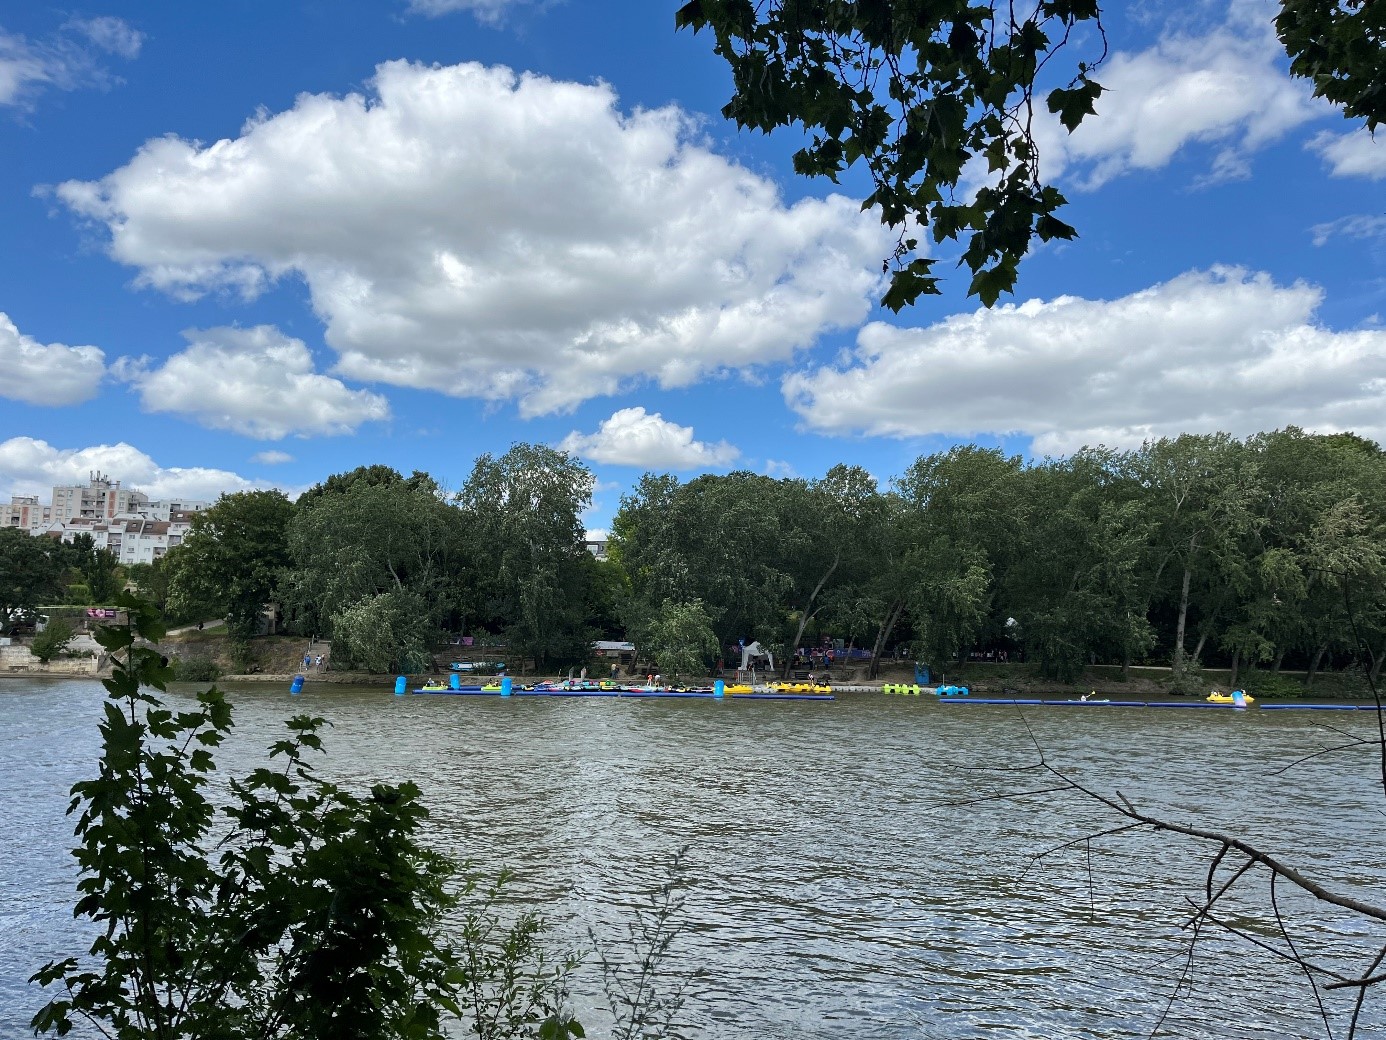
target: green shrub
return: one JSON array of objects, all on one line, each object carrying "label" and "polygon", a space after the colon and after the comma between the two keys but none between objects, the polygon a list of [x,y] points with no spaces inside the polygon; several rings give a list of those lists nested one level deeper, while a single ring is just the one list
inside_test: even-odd
[{"label": "green shrub", "polygon": [[176,658],[172,663],[175,681],[182,682],[211,682],[217,680],[221,674],[221,667],[213,660],[206,657],[190,657],[188,658]]},{"label": "green shrub", "polygon": [[34,637],[30,647],[31,653],[46,664],[67,649],[75,635],[74,629],[64,618],[51,619],[43,630]]},{"label": "green shrub", "polygon": [[1172,695],[1201,697],[1207,695],[1213,688],[1207,675],[1199,668],[1189,665],[1181,674],[1172,674],[1165,684],[1167,692]]},{"label": "green shrub", "polygon": [[1278,699],[1302,697],[1306,695],[1306,689],[1301,678],[1280,673],[1255,671],[1246,673],[1243,677],[1241,685],[1244,690],[1259,699]]},{"label": "green shrub", "polygon": [[[172,673],[154,645],[167,631],[153,603],[121,594],[129,623],[100,629],[97,642],[116,660],[101,725],[102,755],[95,777],[72,787],[81,880],[74,915],[93,923],[88,954],[50,961],[29,979],[56,992],[30,1022],[35,1033],[68,1034],[75,1027],[123,1040],[262,1040],[267,1037],[333,1038],[337,1040],[445,1040],[457,1019],[481,1040],[572,1040],[584,1034],[566,1008],[566,979],[574,961],[544,959],[541,921],[529,914],[507,929],[491,910],[496,901],[456,887],[456,864],[432,848],[418,786],[378,784],[362,795],[319,777],[311,758],[322,750],[323,718],[296,716],[269,752],[272,761],[243,776],[219,780],[214,754],[232,728],[232,708],[215,686],[198,695],[196,708],[174,711],[159,697]],[[460,947],[443,937],[443,921],[459,908],[468,916]]]}]

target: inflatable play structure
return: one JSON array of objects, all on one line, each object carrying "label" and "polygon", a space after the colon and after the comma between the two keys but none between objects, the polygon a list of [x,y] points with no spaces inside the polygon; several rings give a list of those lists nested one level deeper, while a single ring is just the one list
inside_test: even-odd
[{"label": "inflatable play structure", "polygon": [[928,692],[922,690],[921,685],[917,683],[908,684],[904,683],[885,683],[881,689],[883,694],[890,695],[899,695],[918,696],[922,692]]}]

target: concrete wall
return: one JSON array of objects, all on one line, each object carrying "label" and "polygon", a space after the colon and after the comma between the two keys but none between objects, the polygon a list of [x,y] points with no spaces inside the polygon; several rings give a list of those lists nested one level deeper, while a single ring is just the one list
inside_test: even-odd
[{"label": "concrete wall", "polygon": [[0,646],[0,674],[19,674],[93,676],[99,674],[99,657],[56,658],[46,665],[34,657],[26,645]]}]

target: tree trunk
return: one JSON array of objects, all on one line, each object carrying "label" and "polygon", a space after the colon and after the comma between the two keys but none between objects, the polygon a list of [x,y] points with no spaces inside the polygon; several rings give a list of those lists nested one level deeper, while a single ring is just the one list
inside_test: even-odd
[{"label": "tree trunk", "polygon": [[872,656],[868,670],[868,678],[873,679],[878,677],[880,659],[889,636],[896,624],[903,609],[903,601],[898,600],[891,604],[878,628],[878,633],[873,648]]},{"label": "tree trunk", "polygon": [[1307,690],[1310,687],[1321,663],[1323,657],[1327,651],[1327,646],[1320,646],[1316,651],[1310,663],[1309,667],[1305,680],[1305,686]]},{"label": "tree trunk", "polygon": [[1278,649],[1278,651],[1274,659],[1271,671],[1273,675],[1280,672],[1284,656],[1286,652],[1284,648]]},{"label": "tree trunk", "polygon": [[1193,652],[1191,658],[1196,664],[1201,661],[1201,657],[1202,651],[1205,645],[1209,629],[1205,627],[1201,632]]},{"label": "tree trunk", "polygon": [[1369,676],[1371,683],[1375,684],[1378,680],[1382,668],[1383,658],[1383,654],[1381,650],[1377,650],[1372,652]]},{"label": "tree trunk", "polygon": [[840,549],[835,552],[833,561],[816,585],[807,602],[801,614],[800,622],[793,641],[784,654],[784,659],[781,679],[788,679],[792,665],[794,654],[797,650],[800,640],[809,620],[815,612],[812,608],[813,604],[825,585],[840,563],[841,553]]},{"label": "tree trunk", "polygon": [[1172,664],[1172,672],[1175,677],[1182,675],[1184,668],[1185,655],[1184,651],[1186,626],[1191,574],[1191,569],[1187,564],[1184,569],[1177,622]]},{"label": "tree trunk", "polygon": [[1122,681],[1125,683],[1130,681],[1131,653],[1129,645],[1123,647],[1122,668]]},{"label": "tree trunk", "polygon": [[1231,670],[1230,685],[1234,690],[1237,686],[1240,658],[1240,648],[1237,648],[1234,653]]}]

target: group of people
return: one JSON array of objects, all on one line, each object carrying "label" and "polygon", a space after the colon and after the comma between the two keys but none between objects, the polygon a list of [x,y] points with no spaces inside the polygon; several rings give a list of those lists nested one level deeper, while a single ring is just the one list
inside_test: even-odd
[{"label": "group of people", "polygon": [[310,670],[323,671],[327,671],[327,663],[326,656],[320,653],[315,656],[309,652],[305,652],[302,661],[302,667],[305,672]]},{"label": "group of people", "polygon": [[800,648],[793,657],[792,665],[796,667],[806,663],[809,668],[816,670],[821,669],[831,671],[836,659],[836,653],[834,649],[826,649],[820,650],[811,648],[807,649]]}]

